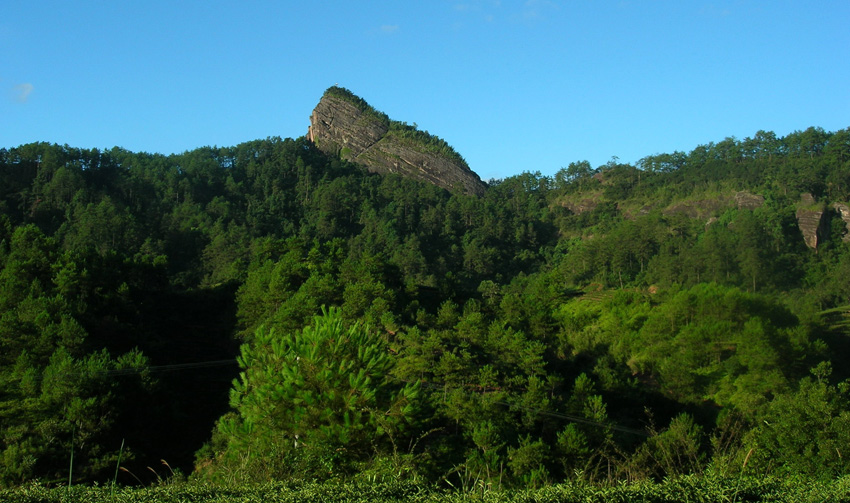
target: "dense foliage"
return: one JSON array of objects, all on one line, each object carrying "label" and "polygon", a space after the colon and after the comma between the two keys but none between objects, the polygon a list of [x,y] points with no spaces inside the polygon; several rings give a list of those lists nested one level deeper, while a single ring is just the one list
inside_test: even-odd
[{"label": "dense foliage", "polygon": [[813,503],[837,503],[846,501],[850,495],[850,480],[846,477],[826,482],[796,478],[786,479],[754,477],[728,478],[684,476],[658,482],[645,481],[604,487],[578,482],[525,490],[498,490],[478,488],[466,493],[449,492],[410,483],[363,481],[344,484],[332,483],[270,483],[259,485],[226,486],[203,484],[170,484],[141,488],[88,487],[52,488],[34,484],[11,490],[0,490],[0,500],[10,503],[47,503],[71,501],[85,503],[132,503],[139,502],[162,503],[180,503],[188,501],[228,503],[283,503],[308,501],[339,502],[413,503],[478,501],[489,503],[605,503],[613,501],[626,501],[632,503],[732,502]]},{"label": "dense foliage", "polygon": [[[840,204],[850,202],[850,129],[832,133],[814,127],[782,138],[768,132],[642,159],[637,165],[572,163],[552,177],[528,172],[491,183],[483,197],[463,195],[391,175],[371,175],[352,164],[325,156],[305,140],[269,138],[226,148],[203,148],[177,155],[90,150],[40,143],[0,149],[0,479],[5,486],[37,479],[53,481],[111,481],[118,459],[144,482],[154,480],[161,458],[195,477],[228,483],[274,480],[407,480],[460,488],[539,487],[557,483],[633,481],[712,473],[832,478],[847,474],[850,407],[846,357],[850,298],[850,246]],[[798,220],[816,214],[817,248],[807,246]],[[139,483],[122,471],[118,480]]]}]

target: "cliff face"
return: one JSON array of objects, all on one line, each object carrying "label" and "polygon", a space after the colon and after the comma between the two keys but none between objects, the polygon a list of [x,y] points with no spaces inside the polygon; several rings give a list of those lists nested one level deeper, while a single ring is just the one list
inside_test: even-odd
[{"label": "cliff face", "polygon": [[343,88],[333,87],[326,91],[311,115],[308,137],[321,151],[365,166],[371,172],[392,173],[430,183],[446,189],[459,188],[467,193],[482,195],[486,186],[468,166],[461,156],[442,140],[403,123],[392,121],[384,114],[377,111],[360,98]]},{"label": "cliff face", "polygon": [[310,117],[310,124],[308,138],[321,149],[327,153],[353,159],[375,144],[387,133],[389,126],[389,120],[385,115],[377,113],[365,104],[333,94],[329,90],[322,98]]},{"label": "cliff face", "polygon": [[742,191],[735,194],[735,201],[738,208],[739,209],[755,210],[763,205],[765,200],[763,196],[756,194],[752,194],[746,191]]},{"label": "cliff face", "polygon": [[823,205],[818,205],[812,195],[808,193],[801,194],[801,199],[796,212],[796,216],[799,228],[804,238],[806,245],[810,248],[817,249],[824,211]]}]

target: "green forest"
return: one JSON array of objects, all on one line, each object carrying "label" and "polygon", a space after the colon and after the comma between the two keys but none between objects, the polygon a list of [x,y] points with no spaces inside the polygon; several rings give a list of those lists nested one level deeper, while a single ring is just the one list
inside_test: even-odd
[{"label": "green forest", "polygon": [[691,151],[649,155],[633,165],[614,159],[599,167],[577,160],[549,177],[533,171],[490,182],[481,198],[392,175],[379,175],[319,151],[307,139],[272,138],[169,155],[35,143],[0,150],[0,487],[108,484],[142,486],[187,479],[222,485],[256,483],[406,483],[462,491],[493,489],[541,490],[571,484],[646,484],[681,477],[796,477],[827,483],[850,473],[850,212],[850,128],[834,132],[813,127],[781,137],[769,131],[697,146]]}]

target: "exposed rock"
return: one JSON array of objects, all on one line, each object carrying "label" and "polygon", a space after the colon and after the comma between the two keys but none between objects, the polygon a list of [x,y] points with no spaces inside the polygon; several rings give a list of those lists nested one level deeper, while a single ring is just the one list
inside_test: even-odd
[{"label": "exposed rock", "polygon": [[731,205],[731,201],[728,195],[720,198],[699,200],[684,201],[670,206],[662,211],[663,215],[684,214],[690,218],[697,218],[702,219],[714,214],[722,212]]},{"label": "exposed rock", "polygon": [[808,193],[801,194],[801,201],[797,208],[796,215],[798,226],[804,238],[806,245],[810,248],[817,249],[818,243],[819,233],[822,223],[822,219],[824,212],[823,205],[819,206],[816,205],[814,197]]},{"label": "exposed rock", "polygon": [[645,205],[635,209],[631,208],[622,208],[618,202],[617,207],[625,219],[632,220],[636,220],[638,217],[648,215],[653,211],[654,207],[651,205]]},{"label": "exposed rock", "polygon": [[810,193],[802,193],[800,197],[800,204],[806,206],[812,206],[816,204],[816,202],[814,196]]},{"label": "exposed rock", "polygon": [[734,194],[724,195],[709,199],[691,200],[679,202],[669,206],[662,211],[663,215],[683,214],[691,218],[709,220],[706,225],[713,223],[717,219],[711,220],[716,216],[729,208],[736,207],[740,210],[753,210],[760,207],[764,204],[764,197],[760,195],[750,193],[746,191],[742,191]]},{"label": "exposed rock", "polygon": [[735,199],[738,209],[744,209],[753,210],[761,207],[764,203],[764,197],[760,195],[750,193],[746,191],[742,191],[735,194]]},{"label": "exposed rock", "polygon": [[468,193],[479,195],[484,193],[486,186],[468,166],[461,156],[442,140],[407,124],[393,121],[344,88],[331,87],[325,93],[311,115],[308,137],[321,151],[365,166],[371,172],[392,173],[430,183],[448,189],[459,188]]},{"label": "exposed rock", "polygon": [[850,242],[850,207],[848,204],[840,203],[834,203],[833,205],[834,209],[838,212],[840,216],[845,223],[846,230],[842,238],[842,242]]},{"label": "exposed rock", "polygon": [[587,212],[595,210],[599,203],[599,200],[586,198],[579,201],[566,201],[561,204],[568,209],[573,213],[577,215]]},{"label": "exposed rock", "polygon": [[[708,227],[717,221],[717,217],[728,209],[733,208],[744,210],[753,210],[762,206],[765,200],[763,196],[745,191],[734,193],[728,193],[711,198],[680,201],[661,209],[661,213],[666,216],[677,215],[683,215],[693,219],[705,220]],[[592,198],[577,199],[562,201],[559,204],[578,214],[594,210],[600,202],[606,200],[596,193]],[[623,210],[623,217],[633,219],[638,216],[648,214],[657,208],[651,205],[646,205],[634,210]]]},{"label": "exposed rock", "polygon": [[313,111],[310,120],[311,124],[308,131],[308,138],[324,151],[338,155],[343,153],[345,157],[355,158],[364,151],[379,141],[387,133],[389,126],[389,120],[360,107],[352,101],[330,97],[326,94]]}]

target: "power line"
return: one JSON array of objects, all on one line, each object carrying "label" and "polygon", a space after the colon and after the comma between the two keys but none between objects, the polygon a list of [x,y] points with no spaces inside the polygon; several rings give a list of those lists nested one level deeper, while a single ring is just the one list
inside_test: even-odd
[{"label": "power line", "polygon": [[502,401],[497,401],[495,403],[523,410],[534,412],[538,414],[571,421],[610,429],[626,433],[643,436],[650,436],[647,432],[618,425],[614,423],[604,423],[572,415],[548,411],[541,409],[532,408],[520,406]]},{"label": "power line", "polygon": [[[231,366],[239,364],[236,359],[220,360],[152,366],[137,368],[127,368],[110,370],[94,373],[111,377],[116,376],[139,375],[145,373],[159,373]],[[574,415],[525,406],[502,400],[498,400],[493,403],[515,409],[534,413],[540,415],[622,432],[642,436],[650,436],[644,431],[618,425],[614,423],[605,423]],[[444,383],[435,383],[422,380],[418,381],[410,381],[391,376],[387,376],[392,379],[403,383],[416,384],[432,389],[459,390],[469,393],[487,394],[487,390],[470,390],[460,386],[449,386]],[[71,373],[71,375],[81,375],[81,373]]]},{"label": "power line", "polygon": [[[81,371],[62,372],[58,374],[69,377],[76,376],[96,376],[111,377],[139,375],[149,373],[161,373],[186,370],[232,366],[238,363],[236,359],[229,359],[225,360],[220,360],[174,364],[151,366],[122,368],[91,372]],[[41,381],[45,376],[43,371],[34,378]]]},{"label": "power line", "polygon": [[149,366],[141,368],[131,368],[108,370],[101,374],[109,376],[128,375],[132,375],[144,373],[157,373],[206,368],[220,367],[236,365],[238,362],[234,359],[220,360],[165,365],[153,366]]},{"label": "power line", "polygon": [[[648,437],[651,436],[647,432],[618,425],[614,423],[605,423],[569,414],[549,411],[542,409],[525,406],[501,400],[493,401],[493,403],[524,411],[532,412],[537,414],[570,421],[613,430],[636,435]],[[471,391],[458,386],[452,387],[444,384],[432,383],[425,381],[418,381],[418,383],[432,389],[460,390],[469,393],[476,392],[480,394],[486,394],[487,390],[481,390]],[[398,381],[416,385],[416,382],[404,380],[396,377],[390,377]]]}]

